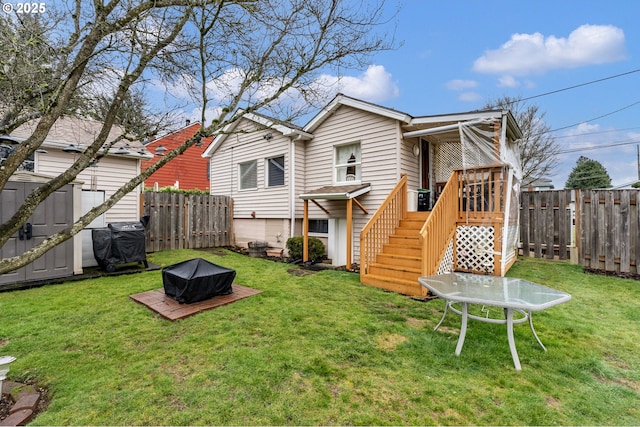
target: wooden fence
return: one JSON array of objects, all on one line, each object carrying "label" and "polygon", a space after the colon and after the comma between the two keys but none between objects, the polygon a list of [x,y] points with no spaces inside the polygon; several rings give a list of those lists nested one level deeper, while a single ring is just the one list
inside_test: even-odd
[{"label": "wooden fence", "polygon": [[640,191],[635,189],[622,189],[620,190],[584,190],[526,191],[521,193],[520,232],[521,254],[541,258],[569,259],[582,265],[586,269],[624,276],[640,277],[640,251]]},{"label": "wooden fence", "polygon": [[150,215],[150,221],[147,231],[146,247],[148,252],[176,249],[203,248],[228,246],[232,245],[233,225],[233,200],[227,196],[201,195],[187,195],[179,193],[157,192],[144,192],[143,215]]},{"label": "wooden fence", "polygon": [[527,256],[533,256],[537,258],[560,259],[565,260],[571,257],[573,226],[573,215],[572,190],[559,190],[555,191],[525,191],[520,194],[520,232],[521,254]]},{"label": "wooden fence", "polygon": [[587,269],[603,271],[614,274],[635,276],[639,275],[638,266],[640,262],[640,241],[639,237],[640,211],[638,204],[639,190],[632,189],[622,190],[584,190],[580,192],[580,220],[579,243],[580,263]]}]

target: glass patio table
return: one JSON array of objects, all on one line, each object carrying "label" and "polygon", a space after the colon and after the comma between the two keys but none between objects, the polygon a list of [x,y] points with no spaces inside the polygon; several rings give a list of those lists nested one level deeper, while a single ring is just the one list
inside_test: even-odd
[{"label": "glass patio table", "polygon": [[[437,330],[450,310],[462,316],[460,333],[455,353],[458,357],[461,352],[465,338],[468,319],[489,323],[506,324],[508,341],[514,364],[516,370],[522,370],[515,344],[512,325],[524,322],[528,320],[532,333],[542,348],[547,350],[538,337],[533,326],[531,312],[540,311],[568,301],[572,298],[570,294],[518,278],[488,276],[466,273],[445,273],[447,274],[420,277],[417,281],[435,295],[445,300],[445,308],[442,318],[433,330]],[[500,319],[477,316],[469,313],[469,304],[498,307],[504,309],[505,319]],[[460,309],[453,306],[460,303]],[[513,313],[520,313],[517,317]]]}]

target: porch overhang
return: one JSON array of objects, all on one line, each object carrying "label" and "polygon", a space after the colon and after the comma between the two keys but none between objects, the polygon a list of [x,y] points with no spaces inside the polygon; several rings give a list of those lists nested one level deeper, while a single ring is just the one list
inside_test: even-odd
[{"label": "porch overhang", "polygon": [[368,183],[364,183],[362,184],[334,186],[324,186],[300,195],[299,198],[306,200],[343,200],[352,199],[357,197],[370,191],[372,186]]},{"label": "porch overhang", "polygon": [[326,186],[310,191],[299,196],[304,202],[303,237],[303,262],[308,262],[308,223],[309,217],[308,202],[310,200],[326,213],[329,214],[327,210],[320,206],[316,200],[342,200],[346,201],[346,232],[347,236],[346,243],[346,267],[350,270],[352,266],[352,241],[353,219],[352,221],[354,203],[366,214],[368,213],[364,206],[356,199],[359,196],[367,193],[371,190],[371,186],[368,182],[359,184],[334,186]]}]

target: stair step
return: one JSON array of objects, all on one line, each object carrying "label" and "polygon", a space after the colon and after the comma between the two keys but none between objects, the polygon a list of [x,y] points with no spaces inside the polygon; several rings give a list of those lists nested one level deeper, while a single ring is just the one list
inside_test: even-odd
[{"label": "stair step", "polygon": [[421,220],[424,222],[429,217],[430,213],[431,212],[423,211],[421,212],[407,212],[406,216],[404,217],[407,219],[412,219]]},{"label": "stair step", "polygon": [[406,295],[423,297],[427,295],[427,289],[421,286],[417,280],[409,280],[397,279],[370,274],[365,274],[361,276],[361,283],[365,285],[371,286]]},{"label": "stair step", "polygon": [[404,236],[390,235],[389,238],[389,244],[416,247],[420,247],[420,241],[419,236],[415,235],[416,236]]},{"label": "stair step", "polygon": [[401,267],[408,267],[412,268],[421,269],[422,260],[413,256],[401,255],[389,254],[385,253],[377,254],[376,261],[377,263],[382,264],[395,265]]},{"label": "stair step", "polygon": [[415,281],[421,276],[421,270],[419,269],[379,263],[371,263],[368,268],[367,273],[378,276],[404,280]]},{"label": "stair step", "polygon": [[399,236],[410,237],[419,238],[419,230],[407,228],[396,228],[393,234],[391,235],[395,236]]},{"label": "stair step", "polygon": [[404,219],[399,221],[399,227],[405,229],[410,229],[418,231],[421,229],[425,222],[425,221],[418,219]]},{"label": "stair step", "polygon": [[419,244],[411,242],[407,242],[404,244],[398,244],[390,243],[384,245],[382,253],[394,255],[401,255],[410,256],[414,257],[421,258],[422,253],[422,249]]}]

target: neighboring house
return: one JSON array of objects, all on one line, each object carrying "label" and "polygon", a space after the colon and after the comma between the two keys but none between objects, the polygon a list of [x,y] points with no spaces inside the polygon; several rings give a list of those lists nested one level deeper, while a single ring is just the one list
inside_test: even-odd
[{"label": "neighboring house", "polygon": [[[145,188],[155,188],[172,187],[182,189],[188,189],[209,190],[210,184],[210,177],[209,160],[201,156],[213,138],[209,137],[203,139],[187,149],[184,153],[173,159],[150,176],[144,183]],[[144,147],[157,158],[142,160],[142,170],[145,170],[167,152],[177,147],[196,134],[201,127],[200,123],[190,123],[188,120],[185,127],[148,143]]]},{"label": "neighboring house", "polygon": [[304,127],[300,128],[255,114],[247,114],[219,135],[203,155],[211,158],[212,181],[210,193],[231,195],[234,200],[234,228],[238,245],[254,240],[267,240],[271,246],[283,247],[288,237],[304,235],[323,237],[328,255],[334,265],[359,265],[363,283],[413,295],[426,295],[418,284],[417,277],[453,269],[503,275],[515,260],[517,247],[517,193],[520,177],[517,143],[520,131],[512,114],[504,110],[417,117],[339,94]]},{"label": "neighboring house", "polygon": [[[141,161],[152,157],[140,142],[125,140],[119,141],[94,164],[80,173],[73,185],[74,197],[56,202],[55,209],[47,208],[46,212],[42,212],[43,220],[57,221],[57,215],[64,211],[69,212],[70,217],[64,220],[73,222],[93,207],[113,195],[120,187],[139,174],[141,170]],[[68,169],[85,147],[92,143],[104,125],[97,121],[67,116],[63,116],[56,121],[40,149],[36,151],[31,159],[23,164],[20,172],[15,174],[14,181],[35,183],[44,182]],[[137,221],[140,217],[140,191],[133,191],[126,195],[104,214],[94,220],[89,227],[73,239],[73,267],[70,274],[82,274],[82,268],[97,265],[93,255],[90,228],[106,226],[110,222]],[[23,125],[0,141],[0,157],[6,156],[12,148],[12,144],[17,144],[30,137],[37,124],[37,119]],[[115,141],[124,132],[119,126],[113,125],[106,142]],[[49,198],[63,197],[62,188],[60,193]],[[22,200],[14,200],[18,207]],[[62,206],[58,202],[74,206]],[[4,212],[3,219],[9,213]],[[43,277],[47,277],[47,273],[43,273]]]},{"label": "neighboring house", "polygon": [[540,178],[527,183],[523,183],[523,190],[529,191],[552,190],[555,188],[551,179],[544,178]]}]

